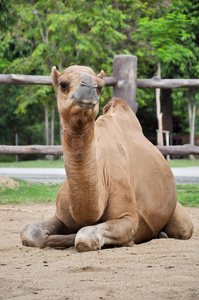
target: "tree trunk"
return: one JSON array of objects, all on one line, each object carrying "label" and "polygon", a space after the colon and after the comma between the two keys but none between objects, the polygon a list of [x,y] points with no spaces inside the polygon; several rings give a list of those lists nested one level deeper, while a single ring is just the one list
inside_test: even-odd
[{"label": "tree trunk", "polygon": [[171,89],[163,89],[162,92],[161,96],[161,100],[163,116],[163,128],[171,133],[173,132],[173,115],[172,117],[173,109],[173,101],[171,97],[172,91]]},{"label": "tree trunk", "polygon": [[[196,102],[194,99],[193,101],[191,95],[188,91],[188,105],[189,121],[189,130],[190,132],[189,141],[191,145],[194,145],[195,129],[195,120],[196,106]],[[193,160],[194,159],[195,159],[194,155],[190,155],[189,158]]]},{"label": "tree trunk", "polygon": [[51,122],[51,145],[54,145],[54,126],[55,112],[54,106],[52,107]]},{"label": "tree trunk", "polygon": [[[158,87],[156,90],[156,110],[158,123],[157,140],[157,144],[161,146],[163,146],[163,127],[162,120],[163,114],[161,113],[161,109],[160,94],[160,90]],[[158,62],[158,72],[157,74],[160,79],[161,77],[161,65],[159,61]]]},{"label": "tree trunk", "polygon": [[45,126],[46,140],[46,145],[49,145],[49,129],[48,114],[48,105],[49,104],[45,103]]},{"label": "tree trunk", "polygon": [[60,122],[60,125],[59,135],[60,139],[60,145],[62,145],[62,127]]}]

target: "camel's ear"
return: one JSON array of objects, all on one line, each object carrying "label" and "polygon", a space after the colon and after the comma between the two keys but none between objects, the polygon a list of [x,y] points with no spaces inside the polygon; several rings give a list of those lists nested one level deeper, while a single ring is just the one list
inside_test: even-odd
[{"label": "camel's ear", "polygon": [[102,69],[101,71],[97,76],[98,78],[103,79],[103,78],[105,74],[105,73]]},{"label": "camel's ear", "polygon": [[58,86],[58,77],[60,73],[61,72],[58,72],[55,66],[53,66],[51,75],[52,79],[53,85]]}]

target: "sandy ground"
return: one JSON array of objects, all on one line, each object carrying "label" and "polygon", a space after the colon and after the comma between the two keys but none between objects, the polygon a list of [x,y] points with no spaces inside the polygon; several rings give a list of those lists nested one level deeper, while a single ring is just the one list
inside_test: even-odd
[{"label": "sandy ground", "polygon": [[194,235],[190,240],[186,241],[167,239],[153,240],[144,244],[136,245],[131,248],[120,248],[104,249],[100,251],[83,253],[78,253],[73,247],[64,250],[27,248],[21,245],[19,232],[28,223],[44,220],[53,215],[55,204],[30,204],[32,205],[0,206],[0,299],[13,299],[17,300],[42,299],[64,300],[71,299],[77,300],[113,299],[157,300],[164,299],[199,299],[199,208],[187,208],[195,226]]}]

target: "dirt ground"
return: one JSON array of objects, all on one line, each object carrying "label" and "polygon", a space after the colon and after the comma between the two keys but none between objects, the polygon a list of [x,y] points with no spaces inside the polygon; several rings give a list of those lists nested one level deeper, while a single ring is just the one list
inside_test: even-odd
[{"label": "dirt ground", "polygon": [[32,204],[30,205],[12,205],[0,206],[0,299],[18,299],[22,300],[43,299],[63,300],[72,299],[77,300],[113,299],[157,300],[164,299],[199,299],[199,208],[186,208],[192,218],[195,228],[193,237],[187,241],[168,239],[153,240],[147,243],[136,245],[131,248],[122,248],[104,249],[100,251],[83,253],[78,253],[73,247],[64,250],[27,248],[21,245],[19,233],[24,226],[32,222],[44,220],[53,215],[55,208],[55,204]]}]

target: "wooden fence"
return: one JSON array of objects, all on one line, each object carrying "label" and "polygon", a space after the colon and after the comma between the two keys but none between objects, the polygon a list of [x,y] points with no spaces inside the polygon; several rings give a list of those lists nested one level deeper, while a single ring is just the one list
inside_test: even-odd
[{"label": "wooden fence", "polygon": [[[115,55],[113,63],[113,77],[105,77],[105,86],[113,86],[113,97],[119,97],[124,99],[136,114],[138,106],[136,99],[136,89],[139,88],[143,89],[148,88],[160,88],[164,89],[181,88],[199,88],[199,79],[161,79],[156,76],[151,79],[137,79],[137,57],[130,55]],[[2,145],[0,148],[0,155],[8,155],[29,154],[58,155],[62,154],[62,146],[43,146],[39,145],[25,146],[10,146]],[[50,76],[27,75],[11,74],[8,75],[4,74],[0,74],[0,84],[32,85],[52,85],[52,81]],[[199,155],[199,147],[197,146],[187,144],[182,146],[156,146],[161,151],[163,155]]]}]

